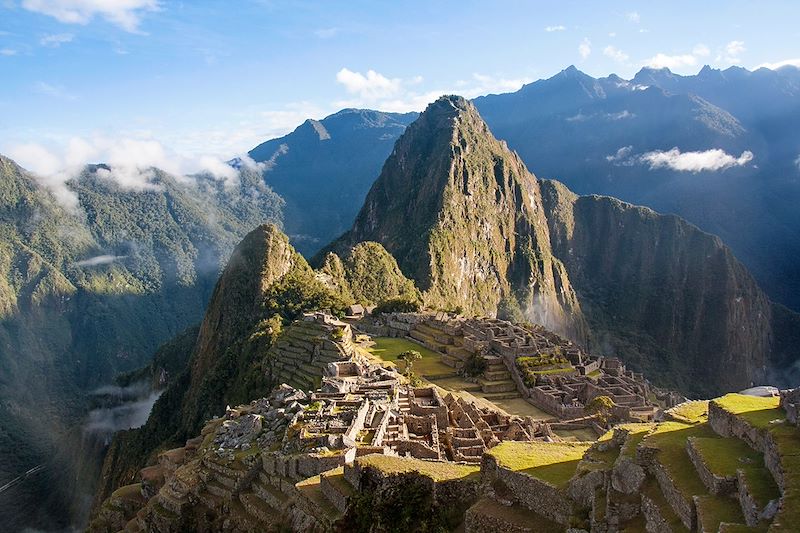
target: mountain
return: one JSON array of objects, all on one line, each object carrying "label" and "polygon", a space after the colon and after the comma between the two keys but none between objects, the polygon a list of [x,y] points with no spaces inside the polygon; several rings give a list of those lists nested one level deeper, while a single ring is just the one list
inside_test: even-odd
[{"label": "mountain", "polygon": [[414,113],[399,114],[357,109],[344,109],[319,121],[309,119],[288,135],[262,143],[248,153],[251,158],[264,164],[266,169],[265,180],[286,202],[285,213],[285,228],[299,252],[309,256],[349,228],[369,188],[396,140],[406,127],[418,115]]},{"label": "mountain", "polygon": [[224,183],[209,176],[179,179],[155,169],[148,170],[146,185],[138,188],[123,187],[113,176],[113,170],[103,165],[90,166],[66,184],[77,205],[64,206],[37,179],[10,160],[0,156],[0,369],[0,453],[4,458],[0,474],[7,481],[40,464],[46,468],[4,492],[0,507],[5,525],[13,530],[29,527],[52,529],[65,527],[88,511],[85,499],[90,499],[99,458],[109,427],[96,435],[80,426],[94,402],[89,392],[110,382],[115,375],[145,365],[159,345],[199,320],[223,263],[237,241],[252,227],[264,221],[280,221],[282,203],[257,174],[244,168],[235,182]]},{"label": "mountain", "polygon": [[760,69],[752,72],[735,66],[723,71],[705,67],[696,76],[679,76],[666,69],[643,69],[630,81],[614,75],[596,79],[571,67],[552,77],[529,84],[514,93],[478,97],[474,102],[496,136],[507,141],[537,175],[557,178],[577,193],[609,195],[662,212],[675,213],[724,240],[748,266],[773,299],[800,310],[800,232],[800,214],[795,207],[800,197],[797,162],[800,138],[796,125],[800,118],[800,69],[789,67],[777,70]]},{"label": "mountain", "polygon": [[[99,504],[118,487],[132,482],[140,469],[154,459],[154,453],[183,443],[198,433],[208,419],[224,412],[226,406],[240,404],[268,394],[272,388],[288,378],[296,386],[306,370],[299,369],[287,376],[283,368],[286,363],[276,343],[285,329],[305,312],[323,310],[343,314],[345,307],[353,302],[350,294],[360,291],[364,298],[376,301],[416,291],[412,283],[390,268],[394,260],[379,244],[369,243],[345,262],[346,268],[363,266],[363,261],[374,260],[377,268],[386,263],[390,269],[378,279],[393,279],[395,290],[369,283],[376,278],[357,267],[352,273],[341,270],[343,281],[334,284],[326,273],[313,271],[306,261],[289,243],[289,238],[274,225],[262,225],[250,232],[235,249],[215,287],[197,336],[181,346],[187,362],[182,373],[173,380],[156,402],[146,423],[140,428],[120,432],[115,436],[105,460],[95,503]],[[175,350],[177,339],[160,350]]]},{"label": "mountain", "polygon": [[556,330],[576,334],[581,330],[580,310],[563,266],[552,254],[537,181],[526,169],[519,158],[493,137],[473,106],[461,97],[445,97],[436,101],[411,125],[397,142],[380,175],[370,190],[351,230],[333,244],[333,250],[345,251],[363,241],[379,241],[396,259],[402,271],[424,291],[427,305],[442,308],[459,309],[468,314],[495,313],[502,300],[510,300],[527,311],[531,318]]},{"label": "mountain", "polygon": [[[351,230],[331,245],[331,250],[343,252],[362,241],[378,241],[393,255],[404,274],[416,282],[427,305],[436,308],[458,308],[468,314],[496,314],[507,299],[517,302],[528,319],[565,332],[601,353],[615,354],[662,385],[676,387],[686,394],[701,395],[746,387],[775,377],[799,356],[797,348],[784,349],[800,322],[799,314],[778,312],[792,327],[773,319],[774,306],[749,273],[722,241],[675,216],[663,215],[607,197],[579,197],[557,182],[537,180],[502,142],[495,139],[473,104],[459,97],[442,97],[430,106],[402,135],[372,188]],[[589,325],[588,338],[584,338],[583,318]]]}]

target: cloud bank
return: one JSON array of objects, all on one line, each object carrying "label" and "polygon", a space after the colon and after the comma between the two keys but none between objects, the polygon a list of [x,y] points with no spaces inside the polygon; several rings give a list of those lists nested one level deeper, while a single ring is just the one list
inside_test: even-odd
[{"label": "cloud bank", "polygon": [[78,261],[73,264],[78,267],[88,267],[99,266],[109,264],[114,262],[125,258],[127,256],[103,255],[99,255],[84,260]]},{"label": "cloud bank", "polygon": [[158,141],[151,139],[94,137],[90,138],[74,137],[65,143],[46,146],[39,143],[22,143],[3,147],[2,152],[33,173],[39,182],[50,190],[61,204],[70,209],[77,208],[77,198],[65,182],[79,174],[88,163],[105,163],[111,170],[101,168],[96,171],[99,177],[115,181],[120,187],[131,190],[151,190],[159,187],[152,182],[154,175],[153,168],[161,169],[179,178],[187,175],[206,172],[230,185],[238,180],[238,172],[218,158],[206,155],[187,157],[167,149]]},{"label": "cloud bank", "polygon": [[649,164],[650,169],[667,168],[681,172],[689,172],[696,173],[706,171],[718,171],[737,166],[743,166],[753,160],[753,152],[745,151],[738,157],[731,155],[720,149],[712,149],[704,151],[681,152],[677,147],[667,151],[653,151],[642,154],[639,158],[641,162]]}]

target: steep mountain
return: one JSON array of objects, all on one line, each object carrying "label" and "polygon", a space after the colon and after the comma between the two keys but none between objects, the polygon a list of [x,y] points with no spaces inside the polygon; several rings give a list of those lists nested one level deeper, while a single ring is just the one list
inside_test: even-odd
[{"label": "steep mountain", "polygon": [[[352,230],[331,245],[332,250],[344,251],[363,241],[379,241],[396,259],[402,271],[417,283],[427,304],[436,307],[458,306],[468,314],[495,314],[505,298],[516,297],[529,319],[551,326],[566,323],[574,337],[601,353],[615,354],[662,385],[676,387],[686,394],[701,395],[742,388],[773,378],[799,359],[798,347],[787,348],[800,325],[800,316],[785,310],[772,317],[775,308],[746,269],[720,240],[673,215],[663,215],[610,198],[594,196],[579,197],[557,182],[537,181],[516,155],[495,139],[472,104],[458,97],[444,97],[432,104],[402,135],[369,194]],[[588,338],[574,324],[582,325],[585,316],[589,324]]]},{"label": "steep mountain", "polygon": [[443,97],[430,105],[397,142],[380,175],[370,191],[352,229],[332,245],[333,250],[345,253],[362,241],[379,241],[395,258],[402,271],[424,291],[426,303],[434,307],[460,309],[469,314],[495,313],[502,300],[517,300],[533,319],[554,329],[577,335],[582,329],[580,309],[563,266],[552,254],[537,181],[526,169],[518,157],[492,136],[473,105],[460,97]]},{"label": "steep mountain", "polygon": [[266,167],[265,181],[286,201],[286,230],[299,252],[309,256],[349,228],[363,202],[364,196],[391,150],[394,142],[417,114],[413,113],[400,114],[358,109],[344,109],[319,121],[308,120],[286,136],[264,142],[249,152],[249,156]]},{"label": "steep mountain", "polygon": [[[666,69],[643,69],[630,82],[614,75],[596,79],[571,67],[552,77],[528,84],[517,92],[476,98],[475,103],[496,136],[507,141],[537,175],[557,178],[578,194],[604,194],[681,216],[705,230],[720,236],[740,257],[774,299],[800,310],[800,232],[800,215],[795,207],[800,199],[797,160],[800,149],[800,135],[796,126],[800,118],[800,68],[749,71],[735,66],[723,71],[704,67],[696,76],[679,76]],[[689,161],[685,152],[702,152]]]},{"label": "steep mountain", "polygon": [[340,314],[349,302],[323,282],[289,243],[289,239],[275,225],[263,225],[250,232],[235,249],[216,285],[196,340],[183,348],[190,351],[187,368],[168,387],[155,404],[147,423],[140,428],[121,432],[116,435],[105,460],[96,502],[102,502],[115,488],[130,482],[155,451],[180,443],[195,435],[209,418],[223,413],[226,406],[245,402],[267,394],[277,382],[272,370],[272,354],[270,349],[284,326],[307,311],[327,309]]},{"label": "steep mountain", "polygon": [[0,474],[7,481],[40,464],[45,469],[3,492],[0,509],[5,525],[14,530],[24,527],[62,528],[88,511],[84,500],[91,497],[95,465],[105,437],[99,434],[99,446],[80,426],[91,404],[88,391],[109,383],[115,374],[141,367],[160,344],[199,320],[222,264],[239,238],[250,228],[264,221],[280,221],[281,202],[257,174],[243,169],[235,183],[223,183],[207,175],[181,180],[154,169],[148,172],[147,186],[135,189],[122,187],[107,166],[92,166],[66,184],[77,199],[77,208],[65,208],[37,179],[7,159],[0,157],[0,369],[0,453],[4,458]]},{"label": "steep mountain", "polygon": [[592,331],[593,344],[602,350],[620,353],[634,367],[644,369],[665,384],[695,397],[708,391],[736,390],[752,383],[767,383],[765,369],[773,367],[773,339],[779,332],[773,327],[771,303],[744,267],[718,237],[709,235],[676,216],[660,215],[647,208],[633,206],[609,197],[575,195],[562,184],[554,181],[542,181],[541,185],[554,253],[564,261]]}]

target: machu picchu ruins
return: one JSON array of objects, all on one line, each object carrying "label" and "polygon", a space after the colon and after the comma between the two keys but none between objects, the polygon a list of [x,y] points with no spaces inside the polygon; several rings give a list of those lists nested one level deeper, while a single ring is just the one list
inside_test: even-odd
[{"label": "machu picchu ruins", "polygon": [[[276,372],[283,382],[266,397],[229,409],[220,417],[211,420],[183,447],[161,452],[157,463],[142,470],[138,483],[120,488],[101,506],[89,531],[366,531],[385,518],[371,511],[399,507],[429,526],[473,532],[572,532],[793,531],[796,491],[795,461],[800,445],[797,417],[798,391],[757,390],[766,397],[732,394],[710,401],[689,401],[674,392],[659,389],[612,357],[594,356],[540,326],[425,312],[354,316],[342,320],[323,313],[308,313],[285,329],[271,349]],[[400,361],[381,358],[375,344],[394,338],[433,355],[449,374],[434,366],[420,368],[420,377],[408,373]],[[508,412],[491,401],[523,400],[542,416]],[[444,388],[454,375],[473,380],[473,392]],[[607,420],[587,408],[600,396],[611,400]],[[577,427],[592,432],[586,440],[563,435]],[[382,524],[385,530],[402,530],[402,524]],[[541,363],[520,366],[519,360]]]}]

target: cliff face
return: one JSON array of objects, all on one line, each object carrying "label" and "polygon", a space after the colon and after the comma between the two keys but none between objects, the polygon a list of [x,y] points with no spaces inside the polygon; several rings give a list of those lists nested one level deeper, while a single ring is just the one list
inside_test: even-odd
[{"label": "cliff face", "polygon": [[514,153],[493,137],[472,104],[459,97],[442,97],[430,106],[402,135],[369,193],[352,229],[331,246],[342,253],[361,241],[378,241],[395,257],[402,271],[416,282],[428,304],[436,307],[458,309],[470,314],[495,314],[502,299],[517,299],[530,318],[560,332],[574,333],[582,324],[579,306],[561,263],[551,252],[547,224],[544,218],[538,183]]},{"label": "cliff face", "polygon": [[691,394],[703,394],[739,389],[765,381],[773,339],[771,303],[745,268],[719,238],[705,233],[678,217],[659,215],[649,209],[630,205],[612,198],[595,196],[578,197],[558,182],[542,181],[544,204],[554,251],[564,262],[592,329],[594,343],[601,349],[617,351],[635,366],[646,371],[648,375]]}]

